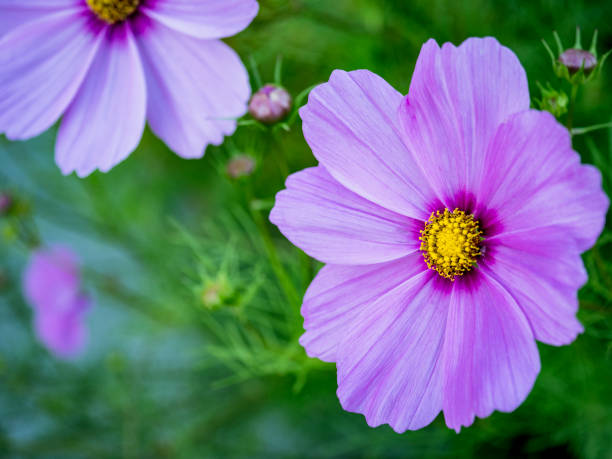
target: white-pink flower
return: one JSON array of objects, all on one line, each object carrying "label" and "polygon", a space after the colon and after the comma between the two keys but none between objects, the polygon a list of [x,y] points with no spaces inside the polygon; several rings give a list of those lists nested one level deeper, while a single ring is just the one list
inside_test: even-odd
[{"label": "white-pink flower", "polygon": [[0,0],[0,132],[12,140],[28,139],[44,132],[63,115],[56,142],[56,161],[64,175],[74,171],[83,177],[98,169],[105,172],[126,158],[139,145],[146,119],[152,130],[175,152],[183,158],[200,158],[208,144],[220,144],[225,136],[234,132],[237,118],[245,114],[250,91],[247,73],[236,52],[218,39],[236,34],[250,23],[259,9],[255,0],[16,0]]}]

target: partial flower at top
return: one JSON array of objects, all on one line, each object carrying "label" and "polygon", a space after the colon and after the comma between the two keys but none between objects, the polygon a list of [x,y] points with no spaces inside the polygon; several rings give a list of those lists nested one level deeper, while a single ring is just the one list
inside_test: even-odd
[{"label": "partial flower at top", "polygon": [[45,131],[63,115],[55,146],[56,161],[64,175],[75,171],[82,178],[97,169],[105,172],[126,158],[138,145],[147,119],[151,129],[175,152],[183,158],[200,158],[208,144],[217,145],[236,130],[236,119],[246,113],[250,90],[247,73],[236,52],[218,39],[233,35],[244,29],[258,13],[258,3],[251,0],[0,0],[0,132],[12,140],[28,139]]},{"label": "partial flower at top", "polygon": [[71,250],[63,247],[51,247],[37,250],[33,253],[23,276],[23,287],[25,296],[34,311],[34,319],[35,331],[39,339],[52,353],[61,358],[72,358],[82,352],[86,344],[87,334],[85,323],[85,314],[90,306],[90,299],[82,293],[79,267],[76,256]]},{"label": "partial flower at top", "polygon": [[601,187],[601,174],[594,167],[583,165],[571,146],[569,132],[548,113],[531,110],[526,75],[516,56],[492,38],[471,38],[458,47],[429,40],[421,50],[406,98],[377,76],[365,70],[333,73],[329,81],[312,90],[307,105],[301,109],[304,135],[320,165],[289,176],[286,190],[279,192],[270,218],[289,239],[308,254],[326,263],[307,290],[302,307],[306,332],[299,340],[310,356],[337,363],[338,397],[346,410],[362,413],[371,427],[386,423],[399,432],[428,425],[442,409],[447,425],[456,430],[496,411],[512,411],[520,405],[531,389],[541,367],[536,340],[553,345],[570,344],[583,329],[577,318],[577,290],[588,280],[580,254],[593,245],[603,227],[609,202]]}]

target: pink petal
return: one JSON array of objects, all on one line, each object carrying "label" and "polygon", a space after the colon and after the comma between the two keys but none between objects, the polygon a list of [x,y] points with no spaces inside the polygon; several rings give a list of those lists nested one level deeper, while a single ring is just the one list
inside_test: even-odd
[{"label": "pink petal", "polygon": [[[514,116],[500,127],[491,143],[484,163],[482,183],[479,187],[478,200],[497,212],[497,219],[502,233],[507,234],[531,231],[535,228],[558,227],[565,229],[568,238],[573,238],[579,250],[584,251],[593,245],[603,228],[609,201],[601,188],[601,175],[595,167],[581,165],[579,155],[572,150],[568,131],[547,112],[527,111]],[[492,234],[487,238],[493,240],[502,235]]]},{"label": "pink petal", "polygon": [[440,49],[434,40],[429,40],[422,48],[416,65],[408,95],[401,107],[399,115],[404,131],[404,139],[413,156],[446,207],[453,206],[452,200],[455,195],[469,188],[481,175],[483,159],[488,144],[500,123],[516,112],[528,109],[530,102],[526,74],[514,53],[501,45],[493,38],[470,38],[457,48],[448,42]]},{"label": "pink petal", "polygon": [[25,23],[36,20],[45,15],[56,13],[59,11],[70,9],[77,9],[84,10],[86,7],[82,0],[3,0],[0,4],[0,36]]},{"label": "pink petal", "polygon": [[40,20],[28,23],[11,31],[0,39],[0,133],[4,132],[10,140],[26,139],[37,135],[49,128],[64,111],[75,95],[97,51],[102,36],[93,32],[92,25],[88,23],[88,16],[78,12],[67,11],[55,14],[42,16]]},{"label": "pink petal", "polygon": [[149,17],[175,30],[198,38],[207,39],[221,38],[231,36],[245,29],[256,16],[259,8],[257,1],[253,0],[158,0],[141,6],[140,10]]},{"label": "pink petal", "polygon": [[398,260],[381,264],[358,266],[326,265],[319,272],[307,290],[301,311],[304,318],[304,327],[306,331],[300,338],[300,343],[305,349],[308,355],[329,362],[336,361],[338,345],[352,329],[358,326],[362,319],[359,314],[368,309],[377,299],[426,269],[421,253],[414,253]]},{"label": "pink petal", "polygon": [[63,247],[57,246],[52,248],[38,250],[33,253],[23,275],[23,284],[24,294],[28,301],[35,306],[40,305],[47,305],[54,306],[63,298],[74,297],[80,286],[80,277],[78,261],[76,255],[70,250]]},{"label": "pink petal", "polygon": [[220,145],[225,135],[231,135],[236,127],[236,120],[246,112],[250,89],[247,72],[236,53],[222,42],[213,40],[201,40],[187,36],[159,24],[148,24],[144,31],[137,36],[147,80],[148,99],[147,118],[152,129],[174,152],[185,158],[201,158],[208,144]]},{"label": "pink petal", "polygon": [[397,110],[402,101],[402,96],[377,75],[365,70],[347,72],[335,70],[327,83],[320,85],[310,93],[308,104],[299,111],[303,121],[304,135],[315,156],[334,178],[348,189],[381,206],[416,219],[427,219],[431,210],[428,206],[436,199],[410,153],[403,144],[397,119]]},{"label": "pink petal", "polygon": [[40,340],[52,353],[61,358],[74,358],[83,351],[86,346],[88,330],[85,324],[85,318],[84,314],[90,306],[89,300],[83,295],[72,300],[70,304],[71,310],[67,313],[62,315],[40,311],[35,314],[34,327],[37,335]]},{"label": "pink petal", "polygon": [[417,251],[419,247],[418,232],[422,227],[422,223],[387,210],[342,187],[322,166],[304,170],[290,176],[286,183],[287,189],[277,194],[275,206],[270,215],[270,219],[289,240],[313,257],[327,263],[344,264],[364,264],[377,263],[396,259]]},{"label": "pink petal", "polygon": [[587,275],[581,259],[579,249],[568,240],[567,233],[561,228],[547,227],[519,233],[499,236],[491,250],[490,262],[483,264],[482,269],[486,271],[487,275],[497,280],[509,292],[519,305],[527,318],[537,340],[554,345],[563,345],[571,343],[583,329],[576,317],[578,306],[578,290],[587,280]]},{"label": "pink petal", "polygon": [[136,44],[128,25],[124,24],[109,29],[104,43],[95,59],[85,80],[74,100],[67,110],[58,133],[56,147],[56,161],[63,173],[68,174],[75,170],[80,177],[87,176],[96,169],[106,172],[124,159],[137,147],[145,127],[146,99],[146,87],[144,75]]},{"label": "pink petal", "polygon": [[495,410],[506,412],[514,410],[522,403],[532,388],[540,368],[538,351],[530,325],[513,298],[494,279],[480,275],[472,282],[455,283],[450,302],[442,357],[444,376],[444,414],[447,425],[458,432],[462,426],[472,425],[475,416],[487,417]]},{"label": "pink petal", "polygon": [[51,352],[62,358],[73,357],[84,349],[87,330],[84,324],[84,315],[91,305],[91,301],[80,293],[81,283],[78,261],[76,255],[70,250],[63,247],[57,246],[35,250],[24,272],[23,281],[24,294],[34,311],[34,321],[35,331],[39,339]]},{"label": "pink petal", "polygon": [[364,414],[368,423],[372,427],[387,423],[397,432],[419,429],[432,422],[442,408],[442,378],[439,362],[443,341],[448,304],[448,293],[441,284],[436,274],[428,271],[411,278],[381,296],[360,314],[358,323],[351,328],[337,350],[338,388],[337,394],[344,409]]}]

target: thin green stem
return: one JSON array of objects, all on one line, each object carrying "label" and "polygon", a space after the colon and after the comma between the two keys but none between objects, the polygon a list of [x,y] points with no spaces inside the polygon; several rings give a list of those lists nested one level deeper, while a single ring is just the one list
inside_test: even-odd
[{"label": "thin green stem", "polygon": [[262,85],[262,80],[259,72],[257,63],[253,55],[249,55],[249,61],[251,69],[251,73],[257,90],[258,89],[261,88],[263,84]]},{"label": "thin green stem", "polygon": [[274,130],[273,129],[271,138],[272,148],[270,148],[274,150],[278,165],[282,183],[284,183],[290,172],[289,163],[288,159],[283,148],[281,148],[281,140],[278,131]]},{"label": "thin green stem", "polygon": [[293,306],[299,307],[300,303],[300,295],[299,295],[281,262],[275,245],[273,242],[265,221],[260,212],[252,207],[253,196],[250,184],[246,184],[245,191],[248,209],[258,229],[268,258],[271,266],[288,301]]},{"label": "thin green stem", "polygon": [[274,72],[274,81],[276,85],[281,86],[282,86],[282,55],[278,55],[276,60]]},{"label": "thin green stem", "polygon": [[300,265],[302,278],[303,287],[307,287],[311,283],[314,276],[314,271],[312,261],[310,257],[300,249],[299,254]]},{"label": "thin green stem", "polygon": [[573,128],[571,131],[572,135],[580,135],[588,133],[596,130],[608,128],[612,128],[612,121],[607,123],[598,124],[594,125],[585,127],[577,128]]},{"label": "thin green stem", "polygon": [[570,99],[570,103],[567,117],[566,122],[567,129],[572,133],[573,120],[574,116],[574,112],[577,95],[578,89],[578,85],[574,84],[572,87]]},{"label": "thin green stem", "polygon": [[168,314],[164,313],[154,299],[129,290],[113,276],[98,271],[86,266],[82,268],[85,277],[93,283],[98,291],[101,291],[112,297],[123,305],[128,307],[159,323],[166,324],[173,318]]}]

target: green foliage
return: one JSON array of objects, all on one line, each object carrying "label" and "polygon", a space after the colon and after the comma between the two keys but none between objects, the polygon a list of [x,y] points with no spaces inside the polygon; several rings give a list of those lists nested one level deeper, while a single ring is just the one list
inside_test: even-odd
[{"label": "green foliage", "polygon": [[[512,414],[496,413],[457,434],[445,427],[442,416],[424,430],[397,435],[387,426],[371,430],[360,415],[343,412],[337,400],[335,366],[308,358],[297,341],[302,331],[300,301],[319,265],[293,247],[266,221],[268,212],[288,173],[316,164],[302,134],[296,112],[280,128],[245,122],[222,147],[210,147],[202,161],[180,160],[148,131],[134,155],[107,174],[96,173],[84,180],[62,176],[52,161],[55,129],[27,142],[10,142],[0,137],[0,190],[10,189],[20,204],[20,222],[31,237],[71,244],[82,255],[87,286],[97,303],[89,318],[91,337],[87,355],[73,363],[57,362],[37,342],[31,330],[31,311],[22,299],[19,278],[27,257],[27,247],[17,243],[15,220],[2,219],[0,226],[13,236],[0,244],[0,457],[488,457],[550,456],[612,458],[612,225],[609,221],[598,244],[584,257],[590,281],[580,292],[583,333],[574,344],[561,348],[541,346],[542,372],[526,402]],[[470,36],[493,35],[516,52],[527,71],[533,97],[540,95],[535,82],[553,82],[554,76],[540,41],[556,29],[567,43],[579,24],[588,35],[597,27],[603,50],[612,46],[612,5],[608,0],[508,2],[424,0],[262,0],[259,15],[250,28],[228,41],[247,62],[255,62],[263,83],[280,79],[293,95],[296,107],[304,103],[311,85],[327,80],[333,69],[369,68],[406,93],[420,45],[428,38],[458,43]],[[608,67],[578,93],[573,117],[579,127],[611,122],[612,84]],[[583,159],[601,169],[605,191],[612,195],[612,129],[604,126],[573,139]],[[227,160],[241,152],[255,157],[257,166],[253,176],[232,182],[225,173]],[[558,80],[546,90],[568,93]]]}]

